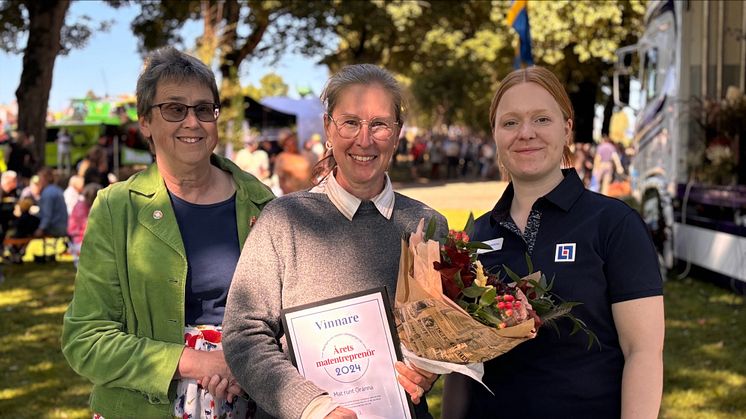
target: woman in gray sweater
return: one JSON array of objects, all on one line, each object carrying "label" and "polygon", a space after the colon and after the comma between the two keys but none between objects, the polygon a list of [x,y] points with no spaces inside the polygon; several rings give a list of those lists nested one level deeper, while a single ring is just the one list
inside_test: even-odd
[{"label": "woman in gray sweater", "polygon": [[[321,97],[326,107],[324,122],[327,139],[325,157],[317,164],[313,175],[318,184],[309,191],[287,195],[267,205],[250,234],[236,270],[229,294],[224,321],[224,347],[226,359],[240,384],[255,400],[261,410],[258,414],[281,418],[355,418],[355,413],[336,404],[325,390],[305,379],[289,361],[280,310],[386,285],[392,299],[395,292],[402,236],[415,229],[420,219],[435,218],[440,236],[447,232],[447,223],[444,217],[422,203],[394,192],[386,170],[397,145],[402,121],[400,87],[389,72],[373,65],[348,65],[329,80]],[[423,393],[429,390],[437,376],[396,363],[399,381],[411,398],[418,418],[429,417]]]}]

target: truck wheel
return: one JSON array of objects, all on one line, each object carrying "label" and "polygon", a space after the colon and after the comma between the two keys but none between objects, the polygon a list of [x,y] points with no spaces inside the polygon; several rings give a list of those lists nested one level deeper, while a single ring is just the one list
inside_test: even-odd
[{"label": "truck wheel", "polygon": [[644,193],[641,207],[642,217],[648,228],[651,234],[654,244],[659,256],[659,261],[661,269],[661,273],[664,279],[667,271],[673,267],[674,262],[672,242],[672,230],[667,224],[665,219],[662,199],[656,189],[649,189]]}]

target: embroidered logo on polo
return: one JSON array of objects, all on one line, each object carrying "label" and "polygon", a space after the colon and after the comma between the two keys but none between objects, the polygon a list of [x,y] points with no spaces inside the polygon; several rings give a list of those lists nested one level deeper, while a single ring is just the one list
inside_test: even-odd
[{"label": "embroidered logo on polo", "polygon": [[576,254],[576,243],[564,243],[562,244],[557,244],[555,252],[555,262],[574,262]]}]

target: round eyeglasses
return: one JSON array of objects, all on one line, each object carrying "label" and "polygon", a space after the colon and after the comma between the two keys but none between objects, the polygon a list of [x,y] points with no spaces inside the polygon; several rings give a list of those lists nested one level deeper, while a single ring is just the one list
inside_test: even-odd
[{"label": "round eyeglasses", "polygon": [[363,123],[368,123],[369,136],[378,141],[386,141],[390,139],[399,123],[392,118],[374,118],[370,120],[365,120],[352,116],[341,116],[338,121],[333,118],[331,114],[327,114],[330,119],[334,124],[340,137],[347,139],[355,138],[360,133]]},{"label": "round eyeglasses", "polygon": [[188,113],[189,109],[194,109],[194,113],[198,120],[205,122],[215,122],[219,116],[220,110],[220,106],[213,103],[203,103],[192,106],[176,102],[166,102],[150,106],[151,109],[156,107],[159,108],[162,118],[169,122],[180,122],[184,120]]}]

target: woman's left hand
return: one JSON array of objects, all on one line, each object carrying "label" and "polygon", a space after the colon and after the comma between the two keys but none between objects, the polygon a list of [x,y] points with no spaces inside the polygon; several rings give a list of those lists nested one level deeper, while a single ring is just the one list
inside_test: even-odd
[{"label": "woman's left hand", "polygon": [[418,404],[423,395],[430,390],[438,375],[425,371],[414,366],[408,366],[402,362],[396,362],[395,367],[398,373],[397,380],[407,393],[409,394],[413,404]]},{"label": "woman's left hand", "polygon": [[211,377],[205,377],[201,380],[199,382],[203,388],[207,390],[215,399],[226,400],[230,403],[238,396],[242,396],[243,392],[241,388],[233,378],[224,378],[219,375],[214,375]]}]

